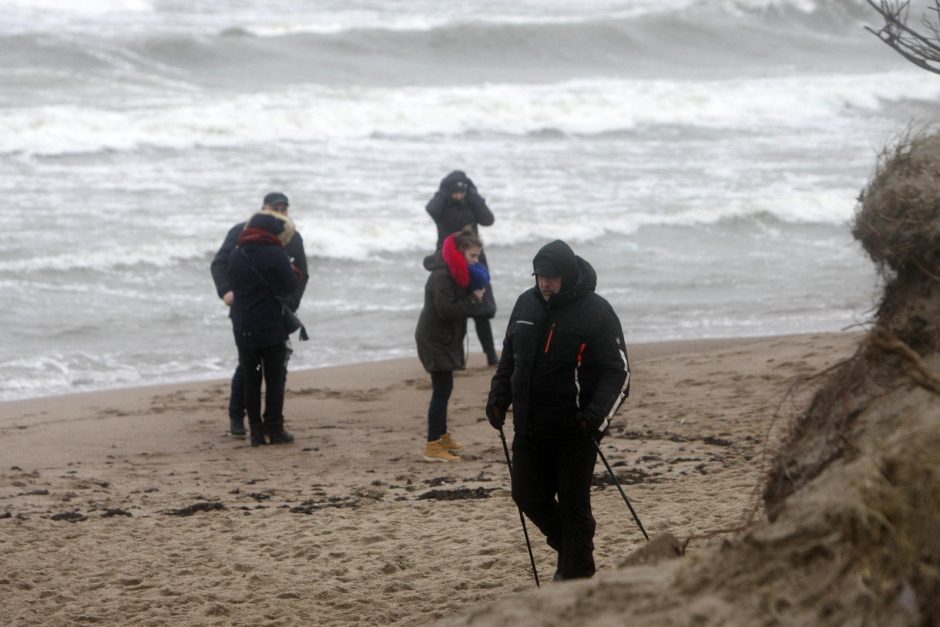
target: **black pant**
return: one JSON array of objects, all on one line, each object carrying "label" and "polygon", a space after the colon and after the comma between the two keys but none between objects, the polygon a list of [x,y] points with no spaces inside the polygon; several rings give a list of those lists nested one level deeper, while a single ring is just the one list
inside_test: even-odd
[{"label": "black pant", "polygon": [[429,442],[439,440],[447,431],[447,412],[449,399],[453,390],[453,371],[437,371],[431,372],[432,388],[432,394],[428,411],[428,433],[427,438]]},{"label": "black pant", "polygon": [[239,363],[244,375],[244,404],[252,430],[262,427],[261,398],[262,379],[265,385],[264,424],[269,425],[283,425],[283,410],[286,376],[287,347],[283,342],[275,345],[259,349],[250,349],[239,347]]},{"label": "black pant", "polygon": [[478,338],[486,356],[489,364],[493,364],[497,361],[490,318],[486,317],[473,317],[476,333]]},{"label": "black pant", "polygon": [[522,510],[546,537],[547,544],[558,552],[557,570],[563,579],[590,577],[594,574],[593,541],[596,525],[591,509],[590,494],[591,480],[596,459],[596,451],[592,443],[585,438],[566,440],[535,439],[516,436],[513,442],[512,497]]},{"label": "black pant", "polygon": [[[246,416],[245,404],[245,395],[244,391],[245,381],[244,371],[240,362],[236,367],[232,377],[231,382],[229,405],[229,414],[230,418],[240,421]],[[286,366],[292,352],[288,345],[285,360],[285,381],[286,379]]]},{"label": "black pant", "polygon": [[244,372],[239,362],[234,372],[232,378],[229,405],[229,418],[241,421],[245,415],[244,387],[245,381]]}]

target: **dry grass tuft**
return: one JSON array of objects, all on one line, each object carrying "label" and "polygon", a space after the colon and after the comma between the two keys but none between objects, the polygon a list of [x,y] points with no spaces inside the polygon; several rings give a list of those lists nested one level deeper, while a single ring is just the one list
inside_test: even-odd
[{"label": "dry grass tuft", "polygon": [[860,197],[852,232],[882,272],[898,274],[921,273],[940,279],[940,134],[926,136],[904,137],[893,147],[882,152],[874,176]]}]

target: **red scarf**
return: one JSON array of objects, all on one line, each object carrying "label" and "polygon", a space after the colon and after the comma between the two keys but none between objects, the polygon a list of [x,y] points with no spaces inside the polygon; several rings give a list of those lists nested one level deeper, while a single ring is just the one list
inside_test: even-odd
[{"label": "red scarf", "polygon": [[454,235],[449,235],[444,241],[442,247],[442,256],[451,276],[458,286],[465,289],[470,286],[470,276],[468,263],[464,254],[458,249]]},{"label": "red scarf", "polygon": [[284,246],[278,236],[263,229],[252,227],[246,227],[242,232],[237,243],[241,245],[250,243],[255,244]]}]

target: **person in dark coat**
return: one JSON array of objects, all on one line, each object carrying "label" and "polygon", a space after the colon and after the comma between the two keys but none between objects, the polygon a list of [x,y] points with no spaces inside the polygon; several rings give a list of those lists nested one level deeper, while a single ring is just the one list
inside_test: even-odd
[{"label": "person in dark coat", "polygon": [[513,409],[512,495],[517,504],[546,537],[548,543],[558,554],[555,580],[590,577],[594,574],[593,543],[595,524],[591,509],[590,486],[597,454],[596,446],[629,391],[630,371],[621,323],[610,304],[595,292],[597,275],[589,263],[576,255],[565,242],[558,240],[541,247],[533,261],[536,286],[520,294],[509,319],[500,361],[492,380],[486,411],[491,426],[501,431],[509,406]]},{"label": "person in dark coat", "polygon": [[[231,252],[235,249],[238,239],[245,227],[246,222],[240,222],[230,229],[212,261],[210,267],[211,274],[219,297],[227,306],[231,307],[234,295],[228,276],[228,263]],[[238,365],[232,376],[229,406],[229,431],[232,436],[243,438],[246,434],[244,422],[245,413],[244,400],[244,372]],[[302,275],[297,289],[285,299],[292,312],[298,309],[308,281],[308,268],[303,239],[300,233],[296,232],[284,248],[292,262]],[[263,199],[262,211],[271,211],[287,215],[289,211],[289,201],[285,194],[278,192],[270,192]],[[288,361],[291,350],[288,344]]]},{"label": "person in dark coat", "polygon": [[441,250],[425,259],[424,266],[430,273],[425,287],[424,302],[415,333],[418,354],[424,368],[430,373],[432,382],[432,396],[429,404],[427,441],[423,460],[435,462],[448,462],[461,460],[454,452],[463,448],[447,429],[447,407],[453,388],[453,371],[465,369],[464,339],[466,335],[466,321],[483,303],[486,287],[471,288],[471,265],[477,263],[483,244],[471,228],[466,228],[445,238]]},{"label": "person in dark coat", "polygon": [[[491,226],[494,222],[494,217],[485,200],[478,192],[472,180],[463,171],[457,170],[450,173],[441,180],[438,190],[428,203],[426,209],[437,226],[437,250],[441,249],[444,239],[452,233],[457,232],[469,225],[477,235],[479,226]],[[492,288],[488,287],[484,299],[484,303],[474,315],[474,320],[477,336],[486,355],[488,365],[495,365],[498,360],[494,345],[491,321],[496,312],[496,303]],[[481,253],[479,262],[484,268],[489,269],[485,253]]]},{"label": "person in dark coat", "polygon": [[[287,216],[276,212],[263,211],[253,215],[239,237],[237,247],[229,254],[228,273],[234,296],[231,313],[240,366],[245,374],[244,403],[247,412],[252,446],[291,443],[294,437],[284,429],[283,405],[284,401],[288,333],[282,315],[282,300],[297,290],[300,280],[283,247],[294,234],[293,224]],[[261,411],[262,378],[265,386],[265,403],[263,418]]]}]

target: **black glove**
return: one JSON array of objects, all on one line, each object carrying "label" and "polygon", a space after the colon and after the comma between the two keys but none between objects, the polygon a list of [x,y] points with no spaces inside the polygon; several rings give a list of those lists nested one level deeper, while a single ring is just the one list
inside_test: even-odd
[{"label": "black glove", "polygon": [[505,409],[497,405],[494,399],[489,399],[487,403],[485,412],[488,420],[492,427],[497,430],[501,430],[504,424],[506,411]]},{"label": "black glove", "polygon": [[591,437],[596,443],[600,443],[606,432],[606,428],[602,431],[600,428],[604,421],[603,419],[591,419],[578,412],[578,421],[586,437]]}]

